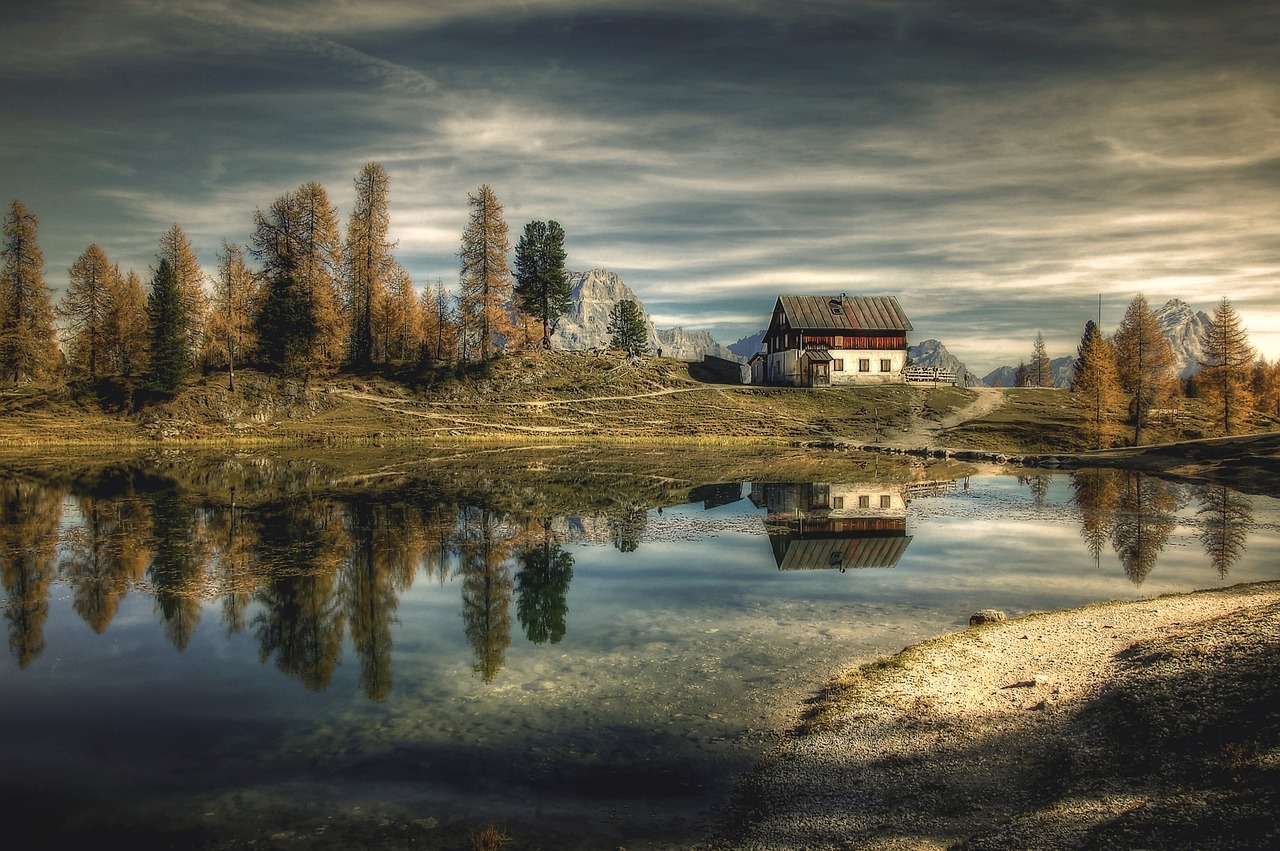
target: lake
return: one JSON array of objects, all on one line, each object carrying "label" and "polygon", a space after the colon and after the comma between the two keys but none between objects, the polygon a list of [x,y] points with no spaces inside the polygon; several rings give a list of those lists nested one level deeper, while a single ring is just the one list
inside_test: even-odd
[{"label": "lake", "polygon": [[511,848],[684,848],[711,829],[741,774],[839,669],[967,625],[971,612],[994,607],[1010,615],[1279,578],[1280,501],[1116,471],[990,475],[938,482],[880,479],[873,464],[851,481],[785,482],[766,469],[749,480],[672,483],[669,477],[592,477],[589,498],[559,476],[505,481],[501,466],[463,475],[434,468],[388,478],[376,463],[356,472],[242,453],[215,457],[166,456],[0,473],[0,604],[9,652],[0,667],[0,807],[8,835],[70,841],[114,836],[140,847],[226,848],[467,847],[470,833],[491,824],[512,836]]}]

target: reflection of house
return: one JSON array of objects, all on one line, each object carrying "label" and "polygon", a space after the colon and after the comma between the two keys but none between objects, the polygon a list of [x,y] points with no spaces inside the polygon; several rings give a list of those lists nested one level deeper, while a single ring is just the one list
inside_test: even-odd
[{"label": "reflection of house", "polygon": [[849,297],[843,294],[837,297],[817,296],[779,296],[763,341],[763,351],[751,358],[752,383],[810,387],[900,381],[907,357],[906,333],[914,329],[894,297]]},{"label": "reflection of house", "polygon": [[755,506],[767,509],[766,525],[779,570],[821,569],[894,568],[912,539],[906,533],[906,488],[900,484],[870,482],[841,484],[784,484],[752,483],[750,498]]}]

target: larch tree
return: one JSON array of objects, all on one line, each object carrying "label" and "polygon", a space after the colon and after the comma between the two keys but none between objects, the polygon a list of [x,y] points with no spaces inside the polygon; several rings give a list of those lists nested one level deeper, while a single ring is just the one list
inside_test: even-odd
[{"label": "larch tree", "polygon": [[204,345],[205,325],[209,302],[205,275],[198,262],[189,240],[178,225],[174,224],[162,237],[158,257],[167,262],[174,276],[183,305],[183,312],[185,319],[185,349],[192,364],[198,364]]},{"label": "larch tree", "polygon": [[1205,358],[1200,364],[1201,368],[1198,383],[1203,400],[1216,411],[1217,425],[1222,434],[1229,435],[1246,428],[1256,400],[1250,385],[1255,356],[1239,316],[1227,298],[1223,296],[1205,331],[1203,343]]},{"label": "larch tree", "polygon": [[1026,367],[1026,386],[1043,387],[1050,387],[1054,386],[1054,380],[1051,362],[1047,354],[1046,347],[1042,334],[1038,331],[1035,339],[1031,361]]},{"label": "larch tree", "polygon": [[186,301],[175,271],[166,258],[162,257],[153,278],[146,306],[148,320],[149,388],[162,396],[171,396],[179,390],[191,365],[186,324]]},{"label": "larch tree", "polygon": [[57,308],[57,313],[63,318],[70,352],[69,359],[72,368],[94,382],[98,378],[106,364],[106,324],[110,300],[110,287],[114,270],[105,252],[97,243],[92,243],[69,268],[69,285]]},{"label": "larch tree", "polygon": [[623,350],[634,356],[647,356],[650,352],[648,336],[643,313],[635,301],[627,299],[615,304],[610,312],[608,330],[611,336],[610,343],[611,348]]},{"label": "larch tree", "polygon": [[234,371],[237,363],[242,363],[255,344],[253,324],[253,306],[257,300],[257,278],[249,267],[240,245],[224,241],[218,256],[218,267],[206,328],[205,362],[215,366],[226,366],[228,373],[228,391],[234,391]]},{"label": "larch tree", "polygon": [[471,213],[461,241],[460,260],[460,317],[468,352],[473,341],[481,360],[488,360],[497,348],[502,347],[515,329],[511,314],[512,283],[507,261],[509,250],[508,227],[503,217],[503,209],[489,185],[482,185],[476,193],[468,196]]},{"label": "larch tree", "polygon": [[416,290],[408,273],[398,263],[393,265],[388,281],[388,286],[381,296],[376,325],[381,337],[378,347],[385,362],[402,362],[416,359],[420,353],[423,333],[421,311]]},{"label": "larch tree", "polygon": [[568,311],[571,303],[571,293],[565,265],[564,230],[555,220],[547,222],[533,221],[527,224],[515,250],[515,278],[514,293],[519,310],[542,324],[542,348],[551,348],[551,337],[556,321]]},{"label": "larch tree", "polygon": [[1253,368],[1250,388],[1255,396],[1255,409],[1272,417],[1280,418],[1280,358],[1273,362],[1269,363],[1264,358],[1260,358]]},{"label": "larch tree", "polygon": [[37,240],[38,219],[16,198],[11,203],[3,221],[3,247],[0,251],[0,363],[4,364],[14,383],[31,379],[44,380],[56,374],[60,358],[57,346],[54,311],[48,288],[44,279],[44,259]]},{"label": "larch tree", "polygon": [[445,362],[456,360],[458,355],[458,333],[456,312],[454,308],[454,299],[442,282],[438,281],[436,285],[424,291],[420,300],[422,323],[423,359]]},{"label": "larch tree", "polygon": [[267,212],[257,211],[251,251],[262,262],[263,292],[255,323],[261,356],[270,364],[286,373],[308,377],[318,371],[325,371],[339,364],[343,350],[345,318],[340,308],[338,285],[343,260],[336,221],[336,209],[329,203],[326,191],[314,181],[275,200]]},{"label": "larch tree", "polygon": [[146,311],[146,300],[140,276],[132,269],[123,275],[115,265],[111,278],[106,316],[105,349],[110,371],[119,377],[125,394],[125,405],[132,405],[133,394],[140,379],[147,369],[148,353],[148,317]]},{"label": "larch tree", "polygon": [[344,296],[350,320],[349,359],[355,365],[367,365],[373,362],[376,334],[375,312],[386,292],[394,266],[391,254],[393,245],[387,241],[389,226],[388,200],[389,180],[386,171],[377,163],[367,163],[355,179],[356,202],[349,218],[345,254]]},{"label": "larch tree", "polygon": [[1131,302],[1122,321],[1113,338],[1115,346],[1121,386],[1131,397],[1130,408],[1134,425],[1133,444],[1141,444],[1142,430],[1149,425],[1152,410],[1171,403],[1177,392],[1173,370],[1176,360],[1172,347],[1162,331],[1144,296],[1138,293]]},{"label": "larch tree", "polygon": [[1098,449],[1113,445],[1119,437],[1119,426],[1117,415],[1121,407],[1121,393],[1115,348],[1111,340],[1103,335],[1091,319],[1086,324],[1078,349],[1071,388],[1084,420],[1084,433],[1090,445]]}]

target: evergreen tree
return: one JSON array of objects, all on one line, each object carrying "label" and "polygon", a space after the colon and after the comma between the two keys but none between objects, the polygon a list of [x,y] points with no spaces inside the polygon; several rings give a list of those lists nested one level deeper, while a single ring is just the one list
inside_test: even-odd
[{"label": "evergreen tree", "polygon": [[1091,319],[1086,325],[1078,350],[1071,388],[1084,419],[1084,431],[1090,445],[1099,448],[1112,445],[1119,436],[1116,415],[1120,406],[1120,387],[1114,344],[1102,334]]},{"label": "evergreen tree", "polygon": [[190,359],[187,348],[186,305],[175,271],[166,258],[161,257],[147,301],[147,313],[149,324],[149,387],[160,395],[172,395],[176,393],[187,375]]},{"label": "evergreen tree", "polygon": [[382,166],[376,163],[367,163],[356,178],[356,203],[348,222],[346,253],[345,298],[350,319],[349,359],[353,364],[366,365],[372,363],[378,329],[375,328],[375,312],[384,296],[394,268],[391,252],[392,246],[387,240],[389,228],[388,196],[389,178]]},{"label": "evergreen tree", "polygon": [[109,304],[109,290],[114,269],[101,247],[93,242],[69,269],[69,285],[56,311],[65,320],[72,368],[94,382],[103,371],[107,349],[106,326]]},{"label": "evergreen tree", "polygon": [[1054,383],[1052,367],[1041,332],[1038,331],[1033,348],[1031,362],[1026,368],[1026,385],[1037,387],[1052,387]]},{"label": "evergreen tree", "polygon": [[1020,361],[1018,366],[1015,371],[1014,382],[1014,386],[1020,388],[1028,386],[1029,380],[1029,372],[1025,361]]},{"label": "evergreen tree", "polygon": [[465,336],[464,343],[475,343],[480,359],[488,359],[495,349],[503,345],[514,329],[511,314],[512,283],[506,259],[509,252],[508,228],[503,217],[503,209],[489,185],[482,185],[476,194],[468,195],[471,212],[469,222],[463,233],[460,255],[461,265],[461,291],[460,318]]},{"label": "evergreen tree", "polygon": [[1223,434],[1230,435],[1246,427],[1255,401],[1250,385],[1254,354],[1239,317],[1228,298],[1223,296],[1206,330],[1203,345],[1206,359],[1200,363],[1202,368],[1197,384],[1200,392],[1207,404],[1217,409],[1220,415],[1217,426]]},{"label": "evergreen tree", "polygon": [[569,282],[565,268],[564,231],[557,221],[542,222],[534,221],[527,224],[516,248],[515,257],[516,270],[514,291],[519,310],[542,323],[542,346],[550,349],[550,336],[558,319],[569,310],[571,296]]},{"label": "evergreen tree", "polygon": [[420,301],[422,320],[423,357],[432,360],[448,362],[457,359],[458,331],[453,299],[443,284],[438,281],[436,286],[424,291]]},{"label": "evergreen tree", "polygon": [[337,286],[340,275],[342,254],[336,224],[336,209],[329,203],[325,189],[313,181],[277,199],[265,214],[259,210],[255,215],[256,228],[252,240],[252,254],[263,263],[262,275],[265,287],[255,323],[260,352],[267,362],[285,373],[306,376],[335,367],[342,356],[345,321],[340,307]]},{"label": "evergreen tree", "polygon": [[610,347],[623,350],[634,356],[646,356],[650,354],[649,342],[643,314],[635,301],[628,299],[619,302],[611,309],[608,330],[611,336]]},{"label": "evergreen tree", "polygon": [[1177,392],[1173,370],[1176,360],[1172,347],[1163,334],[1143,295],[1137,294],[1131,302],[1121,323],[1114,336],[1121,387],[1132,396],[1130,407],[1134,425],[1133,444],[1141,444],[1142,429],[1147,426],[1153,409],[1171,403]]},{"label": "evergreen tree", "polygon": [[11,203],[3,221],[3,247],[0,251],[3,265],[0,275],[0,363],[4,363],[14,383],[26,379],[48,379],[56,373],[59,361],[54,322],[54,310],[45,280],[43,255],[37,241],[38,219],[16,198]]},{"label": "evergreen tree", "polygon": [[205,325],[209,304],[205,275],[199,264],[189,241],[180,227],[175,223],[161,239],[159,257],[167,261],[174,275],[182,302],[186,325],[184,346],[191,364],[197,364],[204,348]]}]

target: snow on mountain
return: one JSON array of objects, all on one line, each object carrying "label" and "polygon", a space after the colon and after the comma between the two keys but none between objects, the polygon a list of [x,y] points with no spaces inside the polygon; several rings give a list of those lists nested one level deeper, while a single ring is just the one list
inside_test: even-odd
[{"label": "snow on mountain", "polygon": [[569,351],[608,347],[611,336],[608,330],[610,312],[617,303],[626,300],[634,301],[643,313],[651,350],[656,353],[660,348],[664,356],[687,360],[701,360],[706,354],[730,360],[739,360],[733,352],[716,341],[705,331],[687,331],[682,328],[656,329],[642,302],[616,273],[601,268],[583,272],[568,271],[571,290],[571,305],[569,311],[558,321],[551,341],[555,348]]},{"label": "snow on mountain", "polygon": [[1180,378],[1186,378],[1200,371],[1200,362],[1204,360],[1203,339],[1210,323],[1210,317],[1202,311],[1195,311],[1183,301],[1175,298],[1170,300],[1160,307],[1152,311],[1166,338],[1170,341],[1176,356],[1176,369]]}]

